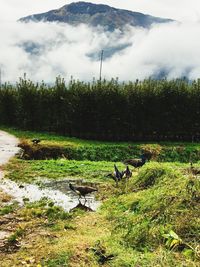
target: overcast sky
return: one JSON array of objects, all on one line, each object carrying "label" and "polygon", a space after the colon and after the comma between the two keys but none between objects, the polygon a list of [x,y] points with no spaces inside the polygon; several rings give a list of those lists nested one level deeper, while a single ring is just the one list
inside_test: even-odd
[{"label": "overcast sky", "polygon": [[[48,11],[52,9],[56,9],[71,2],[67,0],[0,0],[0,30],[1,34],[0,51],[0,66],[2,73],[2,81],[16,82],[21,75],[26,72],[28,77],[32,80],[39,81],[43,80],[49,82],[55,81],[55,76],[60,75],[68,80],[72,74],[75,79],[91,81],[93,77],[98,78],[99,72],[99,60],[95,61],[88,57],[88,53],[92,53],[98,56],[101,50],[105,50],[114,45],[119,46],[129,44],[127,48],[108,59],[104,59],[103,66],[103,77],[108,78],[117,77],[121,80],[129,80],[149,78],[163,72],[167,74],[167,78],[174,78],[186,76],[190,79],[195,79],[200,77],[200,0],[93,0],[92,3],[100,3],[162,17],[172,18],[179,22],[159,25],[153,25],[151,29],[135,28],[131,28],[122,35],[117,31],[112,33],[101,31],[95,31],[86,26],[82,25],[75,28],[71,26],[57,23],[18,23],[17,20],[24,16]],[[36,48],[32,54],[24,49],[24,44],[28,44]]]},{"label": "overcast sky", "polygon": [[[156,16],[167,17],[182,21],[196,21],[200,20],[200,0],[144,0],[95,0],[89,1],[88,2],[107,4],[112,6],[150,14]],[[68,0],[0,0],[0,16],[1,20],[15,20],[23,16],[26,16],[30,14],[44,12],[49,10],[58,8],[66,4],[73,2]]]}]

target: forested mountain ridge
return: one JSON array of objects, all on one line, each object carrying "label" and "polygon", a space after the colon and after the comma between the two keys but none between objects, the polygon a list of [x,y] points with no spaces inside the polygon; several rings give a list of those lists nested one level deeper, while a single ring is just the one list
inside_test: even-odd
[{"label": "forested mountain ridge", "polygon": [[23,22],[36,21],[58,22],[67,23],[76,26],[83,23],[89,26],[101,26],[107,28],[107,30],[112,31],[116,29],[123,29],[124,25],[129,25],[138,27],[149,28],[152,24],[157,23],[167,23],[173,20],[163,18],[155,17],[141,13],[127,10],[114,8],[107,5],[99,4],[95,4],[87,2],[75,2],[64,6],[58,9],[48,11],[44,13],[31,15],[26,17],[21,18],[19,21]]}]

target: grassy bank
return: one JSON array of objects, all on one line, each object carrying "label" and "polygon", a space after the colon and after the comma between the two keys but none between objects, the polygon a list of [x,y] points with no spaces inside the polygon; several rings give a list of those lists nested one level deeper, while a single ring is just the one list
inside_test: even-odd
[{"label": "grassy bank", "polygon": [[[5,167],[6,177],[20,183],[37,183],[47,179],[53,180],[70,178],[77,179],[83,178],[88,181],[97,183],[98,189],[97,197],[102,201],[102,205],[97,212],[74,211],[68,213],[57,207],[47,198],[31,204],[26,199],[24,207],[19,207],[16,203],[12,204],[9,197],[0,192],[0,230],[10,233],[2,246],[0,241],[0,256],[4,259],[2,267],[12,266],[49,267],[65,266],[76,267],[82,266],[87,267],[103,266],[116,267],[175,267],[196,267],[200,266],[200,163],[195,163],[192,169],[187,161],[182,160],[174,162],[171,154],[171,162],[158,162],[161,151],[159,155],[139,169],[131,168],[133,175],[127,184],[122,180],[117,188],[114,181],[107,175],[113,171],[113,164],[116,163],[121,171],[125,166],[118,161],[89,160],[87,156],[82,160],[69,160],[65,158],[40,160],[27,160],[15,158]],[[179,149],[178,157],[183,159],[184,152],[179,148],[181,144],[153,144],[103,143],[73,139],[51,135],[22,132],[15,133],[32,146],[30,139],[36,137],[43,139],[38,147],[51,145],[62,148],[68,145],[75,148],[79,147],[97,150],[102,146],[111,147],[119,146],[123,147],[132,146],[138,146],[138,152],[143,145],[155,147],[159,146]],[[191,153],[199,149],[199,144],[183,144]],[[107,149],[111,159],[115,156],[112,149]],[[134,157],[134,153],[130,155]]]},{"label": "grassy bank", "polygon": [[[106,255],[113,255],[112,260],[105,262],[105,266],[199,266],[200,222],[200,183],[199,176],[193,174],[187,164],[175,163],[148,163],[139,170],[135,171],[127,186],[122,182],[117,189],[113,180],[104,175],[113,168],[113,163],[109,162],[94,162],[58,160],[34,161],[23,161],[14,159],[8,166],[7,176],[17,181],[31,182],[38,177],[42,178],[59,179],[69,177],[78,178],[82,177],[90,181],[98,182],[99,191],[98,196],[103,202],[99,211],[95,213],[79,212],[66,214],[56,207],[52,208],[46,200],[32,204],[28,204],[22,209],[9,209],[10,214],[17,212],[14,218],[20,218],[20,227],[25,228],[22,235],[17,238],[21,245],[18,251],[11,255],[3,254],[4,259],[20,266],[20,260],[30,258],[42,266],[101,266],[101,250]],[[200,168],[200,165],[195,165],[195,168]],[[15,232],[19,230],[19,224]],[[28,244],[29,249],[25,248]],[[29,228],[31,223],[31,231]]]},{"label": "grassy bank", "polygon": [[[21,142],[21,146],[25,150],[24,157],[26,159],[47,159],[64,157],[71,160],[79,160],[102,161],[121,161],[133,157],[139,157],[143,153],[147,153],[153,159],[160,162],[177,161],[186,163],[191,161],[196,162],[200,159],[200,143],[189,143],[185,142],[181,143],[177,142],[172,143],[172,142],[143,143],[111,142],[103,142],[66,137],[53,134],[31,132],[8,128],[2,128],[20,138]],[[33,145],[31,141],[33,138],[37,138],[42,141],[37,145]]]}]

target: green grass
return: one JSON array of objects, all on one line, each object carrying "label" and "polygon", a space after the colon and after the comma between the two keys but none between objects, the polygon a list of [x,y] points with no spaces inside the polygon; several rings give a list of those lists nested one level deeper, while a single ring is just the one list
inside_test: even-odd
[{"label": "green grass", "polygon": [[43,264],[44,264],[44,266],[52,267],[56,267],[60,266],[64,267],[67,266],[65,267],[69,266],[69,253],[63,252],[62,252],[54,258],[52,259],[45,260]]},{"label": "green grass", "polygon": [[[14,158],[10,162],[5,169],[8,170],[7,177],[12,180],[24,182],[30,182],[37,181],[39,177],[39,179],[51,179],[74,178],[82,178],[86,179],[90,181],[96,181],[104,183],[111,180],[106,176],[113,172],[113,167],[116,163],[118,167],[121,170],[125,169],[125,165],[123,163],[119,162],[97,161],[99,162],[91,161],[82,161],[61,159],[53,160],[22,160]],[[190,168],[188,163],[172,162],[174,163],[163,163],[159,166],[170,166],[173,170],[177,169],[185,171]],[[200,167],[200,163],[194,165],[194,167]],[[151,166],[151,164],[147,162],[146,166]],[[130,168],[135,172],[135,168],[131,167]],[[149,172],[151,172],[151,167],[149,167]]]},{"label": "green grass", "polygon": [[[142,168],[138,175],[133,178],[130,183],[126,194],[116,195],[109,198],[102,207],[102,212],[111,223],[113,227],[112,235],[105,242],[113,253],[118,247],[119,251],[126,248],[135,252],[135,260],[132,258],[132,263],[124,262],[118,263],[119,266],[133,266],[130,264],[138,264],[142,266],[154,266],[156,261],[161,262],[156,266],[182,266],[182,261],[188,261],[188,266],[199,266],[198,263],[199,258],[188,258],[184,256],[184,251],[178,249],[170,251],[165,245],[163,234],[167,233],[171,230],[178,234],[183,241],[191,246],[195,250],[189,255],[197,255],[200,242],[200,180],[192,176],[183,174],[178,168],[176,170],[170,163],[166,164],[152,163]],[[162,258],[164,253],[168,254],[168,258]],[[156,255],[157,251],[161,251],[161,254]],[[122,245],[117,245],[119,243]]]},{"label": "green grass", "polygon": [[32,203],[27,203],[26,205],[26,209],[29,210],[29,215],[33,217],[43,217],[48,219],[49,221],[64,220],[70,219],[72,217],[69,213],[64,211],[62,208],[55,206],[54,205],[52,202],[47,199],[44,198],[39,201]]},{"label": "green grass", "polygon": [[16,231],[8,237],[8,242],[12,243],[16,242],[18,238],[22,237],[25,233],[25,229],[24,229],[20,227],[21,228],[16,229]]},{"label": "green grass", "polygon": [[[135,171],[127,186],[121,182],[119,188],[115,188],[115,183],[110,178],[105,178],[105,174],[113,170],[113,162],[67,161],[68,160],[24,161],[15,159],[8,166],[10,170],[9,176],[16,171],[16,165],[22,171],[14,179],[19,180],[21,175],[30,182],[37,176],[54,179],[70,175],[76,178],[94,179],[99,182],[100,195],[105,197],[99,212],[87,214],[83,212],[71,215],[54,206],[48,204],[48,200],[42,200],[32,204],[28,203],[21,214],[28,220],[40,220],[40,224],[51,232],[56,234],[57,239],[49,241],[55,252],[51,256],[43,255],[44,260],[40,260],[40,263],[50,266],[68,266],[77,266],[77,258],[80,266],[99,266],[100,255],[95,253],[91,248],[98,247],[103,248],[105,255],[114,255],[108,266],[119,267],[130,266],[161,266],[165,267],[184,266],[199,266],[198,249],[200,238],[200,179],[189,172],[188,164],[176,163],[165,163],[151,162],[143,166],[139,171]],[[163,235],[168,233],[172,230],[177,234],[184,244],[188,244],[192,249],[183,248],[170,249],[166,244],[166,240]],[[41,245],[45,241],[39,240]],[[38,253],[37,246],[34,253]],[[123,166],[118,163],[120,169]]]},{"label": "green grass", "polygon": [[6,205],[2,207],[0,207],[0,215],[4,215],[14,212],[14,211],[17,207],[17,203],[13,203],[13,204]]},{"label": "green grass", "polygon": [[[101,254],[97,253],[102,250],[104,255],[113,255],[113,259],[106,263],[105,266],[116,267],[130,267],[135,266],[150,267],[196,267],[200,266],[200,176],[192,173],[187,157],[192,155],[195,161],[199,161],[199,144],[167,144],[166,150],[158,144],[136,144],[152,151],[159,156],[136,171],[132,166],[133,174],[128,183],[121,182],[117,189],[114,181],[106,176],[113,171],[113,164],[116,163],[121,171],[125,166],[119,161],[121,150],[116,150],[116,146],[127,146],[127,143],[119,144],[109,144],[110,150],[106,143],[101,143],[102,147],[101,153],[108,153],[110,159],[116,158],[112,161],[95,161],[96,155],[93,160],[88,160],[92,150],[99,153],[100,147],[99,142],[85,141],[71,139],[74,148],[81,147],[79,160],[56,159],[42,160],[21,160],[14,157],[6,167],[7,177],[15,181],[32,183],[47,179],[62,179],[71,178],[78,179],[83,178],[98,184],[98,196],[102,201],[101,207],[96,213],[79,212],[71,214],[65,212],[47,200],[42,200],[35,203],[26,203],[25,207],[18,211],[18,216],[25,221],[26,227],[21,229],[31,229],[31,234],[26,230],[20,238],[25,240],[25,244],[29,243],[30,249],[26,250],[24,246],[16,253],[5,259],[14,266],[20,259],[30,255],[36,259],[36,263],[42,266],[73,266],[94,267],[100,266]],[[67,138],[63,141],[65,137],[57,137],[58,146],[62,147]],[[51,135],[47,135],[48,143],[44,146],[52,146]],[[193,167],[200,168],[200,162],[196,162]],[[169,237],[174,232],[177,237]],[[168,159],[169,162],[160,162]],[[132,145],[127,149],[133,149]],[[45,238],[41,235],[45,232]],[[171,244],[176,244],[175,248]]]},{"label": "green grass", "polygon": [[179,146],[184,145],[191,149],[198,148],[200,148],[200,143],[196,142],[172,142],[168,141],[154,142],[113,142],[105,141],[87,140],[71,137],[63,136],[52,133],[39,132],[27,131],[14,128],[10,128],[2,126],[0,126],[0,129],[10,133],[21,139],[31,139],[36,137],[45,141],[49,141],[54,143],[58,142],[58,146],[64,144],[61,142],[64,142],[71,145],[71,144],[79,146],[80,145],[108,145],[112,146],[119,145],[133,145],[150,144],[155,145],[157,144],[169,146]]},{"label": "green grass", "polygon": [[[80,161],[60,159],[56,160],[38,160],[30,161],[32,160],[27,161],[16,159],[12,159],[5,169],[8,170],[7,177],[12,180],[23,182],[30,182],[37,181],[39,177],[39,179],[46,179],[46,178],[50,179],[73,178],[82,178],[86,179],[90,181],[99,181],[104,182],[110,179],[106,175],[113,172],[113,168],[114,162],[110,162],[100,161],[96,162],[92,161]],[[120,162],[116,164],[120,169],[124,169],[126,167]]]},{"label": "green grass", "polygon": [[[5,130],[18,137],[22,140],[28,141],[28,148],[26,154],[26,159],[35,159],[56,158],[64,156],[68,159],[81,160],[104,161],[121,161],[128,158],[140,156],[142,152],[146,152],[151,153],[152,157],[157,160],[163,162],[174,161],[187,162],[191,161],[196,162],[200,159],[200,143],[178,142],[156,142],[152,143],[145,142],[141,143],[137,142],[104,142],[88,140],[85,140],[52,134],[17,130],[18,129],[7,128],[1,127],[2,130]],[[36,137],[42,140],[39,146],[31,146],[31,139]]]},{"label": "green grass", "polygon": [[[78,138],[63,136],[52,133],[46,133],[29,131],[25,131],[13,128],[9,128],[1,126],[0,129],[4,130],[9,133],[12,134],[21,139],[32,139],[36,137],[44,141],[45,142],[50,142],[53,144],[60,145],[58,146],[69,145],[79,146],[84,145],[92,145],[90,146],[97,145],[104,145],[104,144],[112,146],[113,145],[119,145],[119,142],[109,142],[90,140],[78,139]],[[127,145],[130,143],[126,142],[120,142],[121,145]]]}]

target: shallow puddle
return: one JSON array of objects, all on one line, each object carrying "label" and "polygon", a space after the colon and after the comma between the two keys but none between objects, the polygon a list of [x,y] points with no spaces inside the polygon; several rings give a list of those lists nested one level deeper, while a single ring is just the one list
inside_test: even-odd
[{"label": "shallow puddle", "polygon": [[[22,205],[24,204],[24,200],[28,200],[31,202],[37,201],[45,197],[53,201],[55,205],[60,206],[66,211],[73,210],[76,206],[80,207],[78,197],[76,194],[69,189],[69,184],[70,182],[76,185],[78,184],[92,186],[94,187],[94,184],[90,184],[86,183],[81,180],[69,180],[49,181],[44,183],[40,186],[33,184],[20,184],[20,185],[15,182],[8,179],[2,179],[0,182],[0,188],[6,193],[10,195],[18,202]],[[84,205],[85,209],[91,210],[95,211],[100,205],[100,202],[95,199],[95,194],[88,194],[86,197],[87,200],[85,204],[85,200],[82,197],[81,203]]]},{"label": "shallow puddle", "polygon": [[[41,186],[34,184],[18,184],[8,179],[4,179],[4,174],[1,169],[1,165],[7,163],[9,159],[17,153],[19,153],[19,148],[17,147],[18,139],[11,135],[5,132],[0,130],[0,188],[6,193],[14,198],[18,202],[23,206],[25,199],[31,202],[37,201],[45,197],[53,201],[55,205],[63,207],[65,211],[69,211],[74,209],[76,207],[81,208],[87,210],[96,210],[100,206],[100,202],[95,200],[95,195],[91,194],[86,196],[87,199],[86,204],[84,199],[80,202],[86,205],[81,205],[76,194],[69,189],[69,184],[71,181],[74,185],[81,184],[85,184],[83,181],[73,180],[75,181],[70,180],[54,181],[47,181]],[[90,184],[86,185],[93,186],[95,185]]]}]

